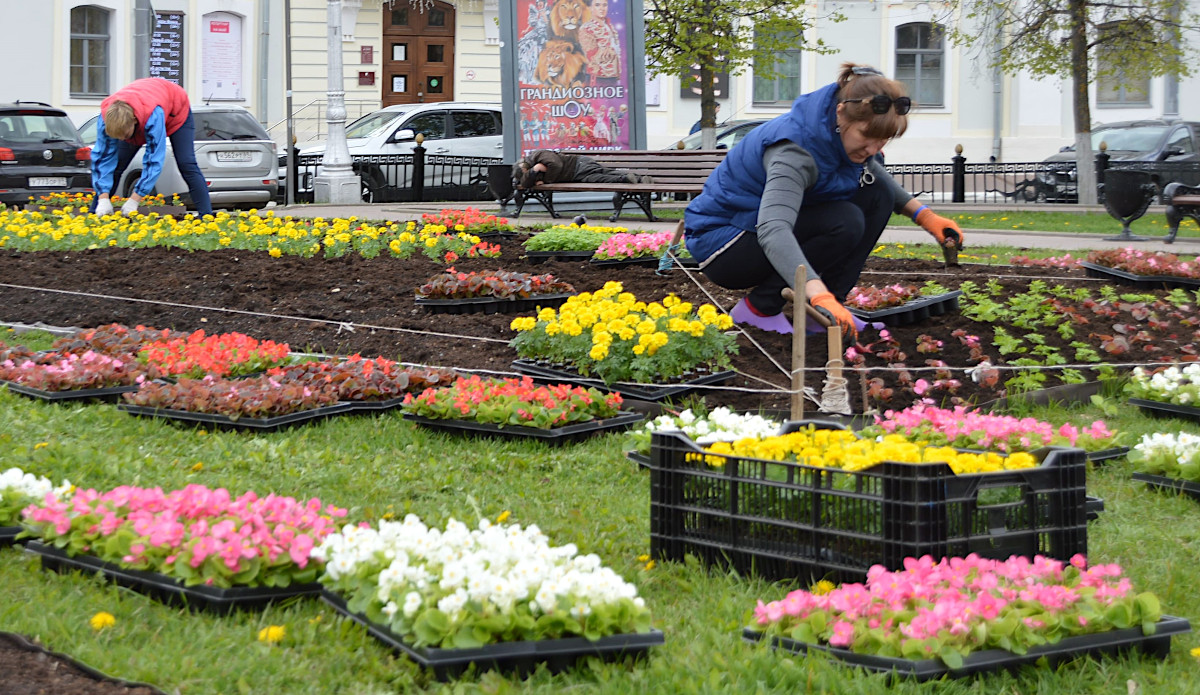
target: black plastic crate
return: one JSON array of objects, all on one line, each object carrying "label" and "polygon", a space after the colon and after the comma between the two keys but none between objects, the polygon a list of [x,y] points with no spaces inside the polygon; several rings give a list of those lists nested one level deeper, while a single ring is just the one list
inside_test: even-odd
[{"label": "black plastic crate", "polygon": [[850,308],[850,312],[862,319],[869,322],[881,322],[888,326],[897,326],[910,324],[947,313],[958,311],[959,305],[960,289],[948,293],[918,298],[898,306],[872,311]]},{"label": "black plastic crate", "polygon": [[[1040,555],[1065,560],[1087,551],[1086,454],[1082,449],[1044,448],[1033,453],[1042,463],[1035,469],[957,476],[947,464],[914,464],[887,462],[857,473],[793,463],[710,455],[680,433],[653,433],[651,457],[651,549],[656,558],[679,561],[691,553],[709,565],[726,566],[769,579],[824,578],[839,582],[863,580],[868,569],[876,564],[899,570],[905,558],[929,555],[935,559],[976,554],[990,559]],[[782,431],[793,431],[807,425],[842,429],[832,422],[788,422]],[[710,466],[705,459],[721,462],[719,467]]]}]

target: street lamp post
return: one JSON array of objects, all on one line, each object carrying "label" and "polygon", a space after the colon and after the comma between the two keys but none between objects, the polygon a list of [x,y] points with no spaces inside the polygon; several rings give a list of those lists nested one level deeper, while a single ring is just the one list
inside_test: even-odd
[{"label": "street lamp post", "polygon": [[322,161],[322,173],[314,178],[314,202],[334,204],[362,203],[360,177],[354,173],[347,143],[345,125],[347,116],[343,80],[342,39],[342,0],[329,0],[327,17],[328,49],[328,72],[327,111],[328,139]]}]

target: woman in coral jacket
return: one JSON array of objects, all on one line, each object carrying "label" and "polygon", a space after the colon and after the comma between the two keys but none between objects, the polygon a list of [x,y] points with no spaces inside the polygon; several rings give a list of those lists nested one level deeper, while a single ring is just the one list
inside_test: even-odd
[{"label": "woman in coral jacket", "polygon": [[955,221],[939,216],[902,189],[885,170],[876,156],[888,141],[904,133],[911,104],[902,83],[887,78],[873,67],[844,63],[837,82],[797,98],[789,112],[753,129],[726,157],[706,181],[702,194],[690,203],[685,212],[686,244],[704,274],[716,284],[731,289],[750,289],[748,296],[729,313],[735,322],[788,334],[793,326],[782,313],[785,301],[780,291],[793,284],[796,267],[803,264],[808,271],[805,294],[812,306],[835,321],[853,338],[860,327],[843,304],[893,212],[910,216],[941,244],[961,248],[962,233]]},{"label": "woman in coral jacket", "polygon": [[145,146],[141,176],[128,200],[120,211],[127,216],[137,211],[141,199],[152,191],[161,173],[169,138],[179,171],[188,186],[193,203],[201,216],[213,213],[206,182],[197,162],[194,147],[194,123],[187,92],[175,83],[159,78],[144,78],[133,82],[106,98],[101,104],[101,116],[97,123],[97,138],[92,153],[93,188],[98,192],[91,209],[99,215],[112,214],[113,206],[110,199],[121,176],[140,147]]}]

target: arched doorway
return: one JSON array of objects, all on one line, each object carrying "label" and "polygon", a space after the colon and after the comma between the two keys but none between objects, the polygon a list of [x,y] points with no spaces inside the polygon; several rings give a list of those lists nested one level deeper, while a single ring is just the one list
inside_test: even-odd
[{"label": "arched doorway", "polygon": [[383,70],[382,101],[384,106],[397,104],[451,101],[454,95],[454,79],[455,10],[452,5],[436,0],[422,11],[403,0],[384,6],[383,43]]}]

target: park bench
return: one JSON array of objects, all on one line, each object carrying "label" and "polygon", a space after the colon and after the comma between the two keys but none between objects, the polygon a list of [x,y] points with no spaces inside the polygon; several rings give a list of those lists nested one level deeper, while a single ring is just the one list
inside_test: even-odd
[{"label": "park bench", "polygon": [[516,189],[515,196],[518,216],[527,198],[532,198],[542,203],[553,218],[561,217],[553,208],[553,193],[558,192],[596,192],[613,193],[613,213],[608,219],[614,222],[618,220],[626,203],[635,202],[644,212],[650,221],[657,221],[651,206],[652,195],[673,194],[695,195],[700,193],[709,175],[723,160],[727,150],[674,150],[644,151],[563,151],[564,154],[584,155],[594,159],[605,167],[629,171],[639,175],[652,177],[652,183],[585,183],[571,182],[543,183],[531,189]]},{"label": "park bench", "polygon": [[1169,183],[1164,189],[1162,196],[1163,202],[1166,206],[1166,215],[1169,227],[1169,231],[1164,243],[1173,243],[1178,232],[1179,225],[1185,216],[1191,218],[1200,225],[1200,187],[1189,186],[1178,182]]}]

